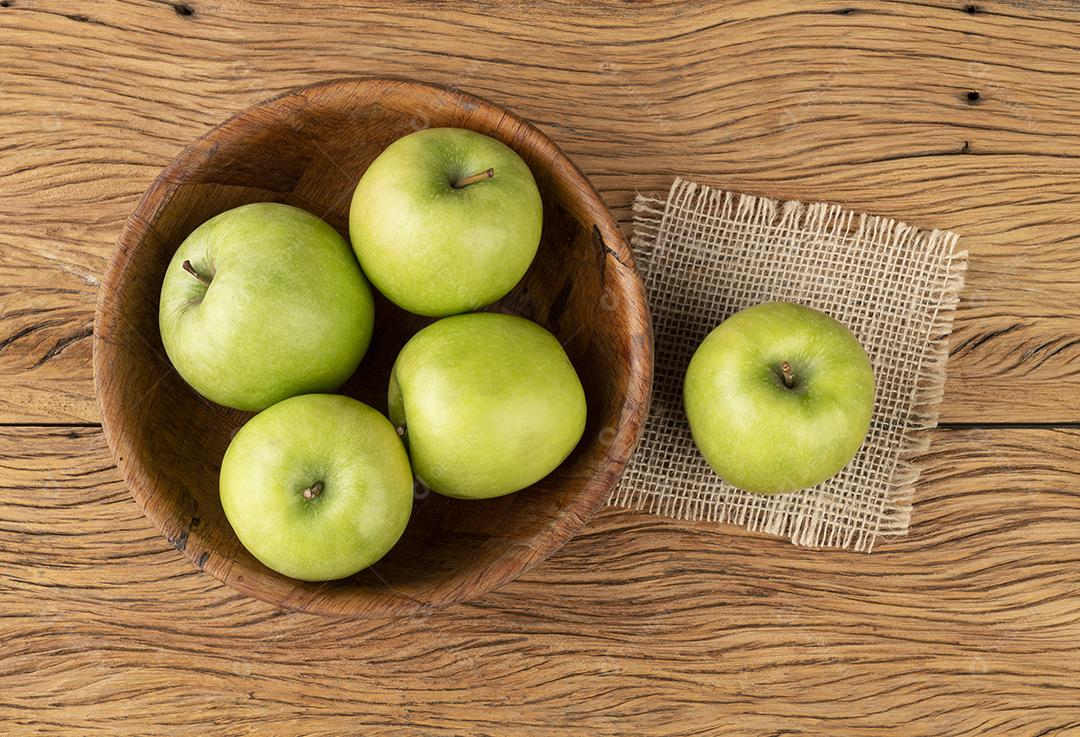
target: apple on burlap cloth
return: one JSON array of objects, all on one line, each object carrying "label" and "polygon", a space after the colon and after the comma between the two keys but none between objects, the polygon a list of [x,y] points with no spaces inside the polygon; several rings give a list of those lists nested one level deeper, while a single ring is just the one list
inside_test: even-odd
[{"label": "apple on burlap cloth", "polygon": [[[925,231],[895,220],[848,211],[834,204],[783,202],[715,189],[677,178],[666,199],[637,196],[633,245],[652,311],[655,346],[655,367],[652,408],[639,446],[609,504],[684,519],[734,523],[747,529],[785,536],[798,545],[843,548],[869,552],[878,538],[906,534],[921,468],[919,458],[928,447],[943,392],[949,337],[967,266],[967,252],[956,250],[958,235],[943,230]],[[839,474],[810,490],[770,496],[749,493],[730,486],[715,474],[695,447],[683,409],[682,380],[694,350],[715,326],[742,308],[768,301],[795,301],[828,313],[848,327],[863,345],[873,364],[877,392],[869,432],[858,454]]]}]

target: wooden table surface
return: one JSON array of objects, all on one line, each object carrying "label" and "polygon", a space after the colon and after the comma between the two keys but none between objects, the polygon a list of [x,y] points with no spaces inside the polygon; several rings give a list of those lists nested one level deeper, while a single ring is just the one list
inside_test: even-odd
[{"label": "wooden table surface", "polygon": [[[269,2],[254,6],[234,0],[0,0],[0,734],[137,735],[1080,735],[1080,122],[1080,10],[1065,2],[779,2],[430,5]],[[675,174],[772,197],[828,201],[960,233],[971,257],[966,291],[957,315],[946,394],[908,537],[880,544],[872,555],[811,551],[728,527],[686,524],[626,511],[604,510],[566,547],[528,575],[477,602],[398,622],[338,621],[281,611],[233,592],[193,567],[138,511],[113,466],[100,430],[90,371],[92,314],[98,283],[122,223],[154,176],[185,144],[248,104],[304,83],[356,74],[409,76],[456,86],[512,108],[541,126],[589,175],[628,232],[634,192],[663,192]]]}]

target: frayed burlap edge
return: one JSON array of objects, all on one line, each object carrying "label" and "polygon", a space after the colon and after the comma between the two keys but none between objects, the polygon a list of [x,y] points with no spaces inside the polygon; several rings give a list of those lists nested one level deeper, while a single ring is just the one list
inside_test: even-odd
[{"label": "frayed burlap edge", "polygon": [[677,178],[673,183],[667,200],[638,194],[634,204],[634,234],[631,241],[640,273],[648,285],[658,235],[663,231],[671,202],[689,209],[700,207],[719,208],[722,217],[744,216],[749,211],[753,220],[810,231],[825,237],[848,237],[872,243],[883,237],[909,244],[921,243],[946,250],[946,274],[941,285],[937,310],[933,318],[913,391],[913,402],[903,433],[900,449],[888,486],[884,513],[876,530],[855,530],[819,517],[796,517],[784,508],[741,510],[735,516],[719,497],[711,502],[677,497],[666,497],[661,493],[640,493],[623,485],[614,491],[609,504],[686,520],[733,523],[752,531],[787,537],[797,546],[836,547],[870,553],[878,538],[905,535],[910,524],[916,487],[924,467],[919,458],[928,451],[933,430],[937,425],[946,378],[950,337],[956,310],[965,282],[968,259],[967,251],[955,251],[959,235],[948,231],[926,231],[895,219],[852,212],[834,204],[776,200],[715,189]]}]

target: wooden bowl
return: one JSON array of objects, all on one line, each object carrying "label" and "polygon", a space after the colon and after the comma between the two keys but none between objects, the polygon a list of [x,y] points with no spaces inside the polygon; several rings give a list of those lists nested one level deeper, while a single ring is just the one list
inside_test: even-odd
[{"label": "wooden bowl", "polygon": [[[205,571],[238,590],[283,607],[339,615],[393,616],[474,598],[518,576],[566,542],[608,498],[640,436],[649,401],[652,370],[650,321],[643,289],[626,242],[595,189],[550,139],[530,124],[493,104],[459,91],[404,80],[346,79],[301,88],[247,109],[190,145],[154,181],[124,226],[99,294],[94,327],[94,371],[104,430],[115,459],[137,502],[169,541]],[[161,342],[156,315],[164,271],[177,247],[194,228],[217,213],[253,201],[283,201],[320,215],[345,235],[351,193],[368,164],[392,141],[422,127],[466,127],[499,139],[516,150],[531,166],[544,200],[543,237],[536,260],[519,285],[492,309],[520,314],[545,326],[561,339],[586,388],[589,416],[584,436],[574,453],[550,477],[519,493],[487,501],[463,501],[418,493],[409,527],[395,548],[376,565],[349,579],[307,584],[272,572],[248,553],[231,530],[218,500],[218,467],[231,438],[250,415],[214,405],[187,386],[170,365]],[[342,391],[385,412],[387,380],[395,356],[406,340],[429,320],[406,313],[377,296],[375,333],[366,358]]]}]

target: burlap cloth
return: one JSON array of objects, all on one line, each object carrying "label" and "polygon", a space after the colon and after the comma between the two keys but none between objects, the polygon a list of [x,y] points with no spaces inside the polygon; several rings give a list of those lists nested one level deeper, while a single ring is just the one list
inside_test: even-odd
[{"label": "burlap cloth", "polygon": [[[655,370],[653,402],[642,440],[609,504],[685,519],[733,523],[751,530],[786,536],[799,545],[846,548],[869,552],[880,537],[905,534],[909,525],[915,488],[943,392],[949,336],[966,269],[967,253],[956,251],[957,236],[949,231],[924,231],[894,220],[847,211],[835,205],[777,201],[719,190],[677,179],[665,200],[641,196],[636,200],[634,249],[650,302],[655,336]],[[772,496],[753,495],[726,484],[710,469],[694,445],[682,406],[683,375],[696,347],[714,327],[736,311],[758,303],[778,300],[803,303],[828,313],[852,329],[873,362],[876,384],[875,407],[868,436],[854,460],[833,479],[804,492]]]}]

